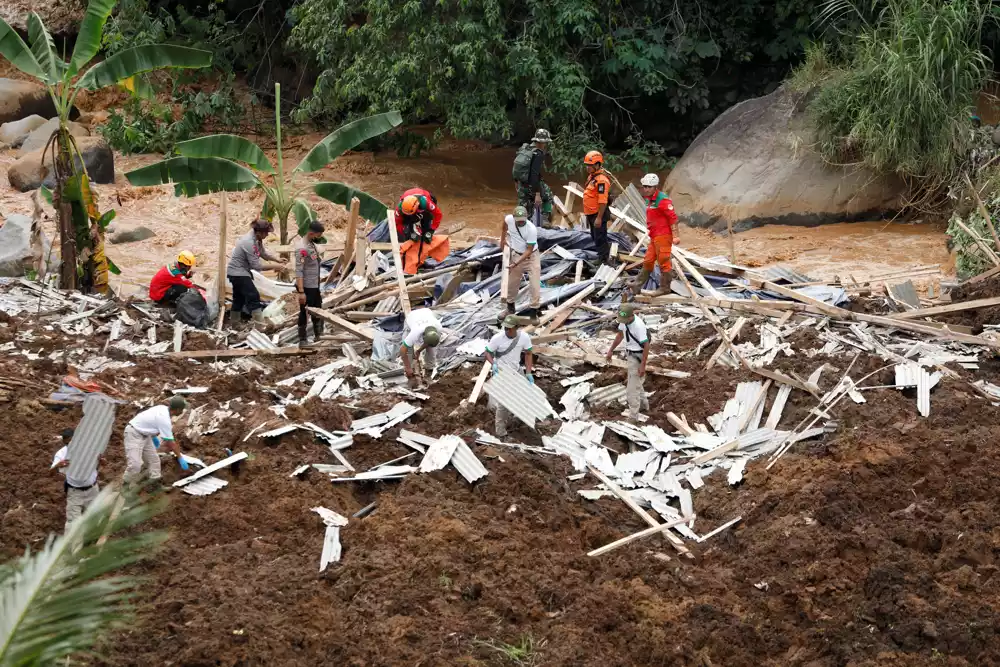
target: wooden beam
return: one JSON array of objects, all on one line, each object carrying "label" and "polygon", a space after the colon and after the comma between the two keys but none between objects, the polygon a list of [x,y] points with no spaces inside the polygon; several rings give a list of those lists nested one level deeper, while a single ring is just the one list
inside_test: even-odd
[{"label": "wooden beam", "polygon": [[[632,497],[626,493],[614,482],[594,467],[588,465],[589,471],[603,483],[607,488],[627,505],[647,523],[652,527],[661,528],[663,526],[644,509],[638,505]],[[693,554],[685,547],[681,539],[669,532],[662,532],[664,536],[680,554],[690,559],[694,558]]]},{"label": "wooden beam", "polygon": [[[708,290],[713,298],[722,298],[722,296],[687,259],[680,254],[675,256],[678,263],[692,275],[695,279],[704,289]],[[691,295],[693,298],[697,296],[692,289]]]},{"label": "wooden beam", "polygon": [[824,314],[834,317],[839,317],[842,312],[847,312],[840,308],[811,297],[769,281],[762,281],[750,279],[751,286],[768,291],[816,308]]},{"label": "wooden beam", "polygon": [[174,324],[173,339],[173,352],[178,353],[182,351],[183,331],[183,323],[179,320],[175,320]]},{"label": "wooden beam", "polygon": [[360,200],[356,197],[352,197],[350,204],[350,209],[347,229],[345,234],[344,243],[344,249],[327,278],[326,283],[330,283],[334,276],[338,276],[342,280],[352,259],[354,259],[357,233],[357,227],[359,219],[359,214]]},{"label": "wooden beam", "polygon": [[889,315],[891,319],[912,319],[932,316],[1000,305],[1000,298],[988,298],[920,309]]},{"label": "wooden beam", "polygon": [[973,185],[967,173],[964,176],[967,185],[972,192],[977,204],[978,210],[985,221],[993,239],[998,252],[1000,252],[1000,237],[998,237],[997,232],[993,224],[991,217],[982,200],[979,193]]},{"label": "wooden beam", "polygon": [[687,422],[683,420],[674,413],[668,412],[666,415],[667,420],[681,433],[685,436],[689,436],[696,432],[691,428]]},{"label": "wooden beam", "polygon": [[227,235],[227,193],[223,190],[220,194],[220,208],[219,235],[217,269],[217,287],[220,315],[224,317],[227,285],[226,279]]},{"label": "wooden beam", "polygon": [[588,557],[595,557],[611,551],[635,541],[649,537],[679,525],[688,523],[697,517],[693,513],[692,515],[673,520],[667,523],[661,524],[630,535],[588,552]]},{"label": "wooden beam", "polygon": [[499,296],[502,304],[506,301],[508,292],[510,277],[510,268],[509,270],[511,250],[510,245],[505,245],[503,250],[501,268],[501,283]]},{"label": "wooden beam", "polygon": [[388,224],[389,228],[397,282],[400,302],[404,315],[409,315],[411,309],[408,292],[407,292],[402,260],[396,227],[395,212],[392,208],[388,208]]},{"label": "wooden beam", "polygon": [[[559,306],[551,309],[540,319],[538,327],[543,326],[572,307],[586,299],[596,288],[595,284],[591,284]],[[553,333],[549,329],[546,333]]]},{"label": "wooden beam", "polygon": [[357,337],[371,343],[374,341],[375,335],[373,330],[359,326],[335,314],[328,311],[313,307],[308,307],[307,312],[351,333]]},{"label": "wooden beam", "polygon": [[296,348],[281,348],[277,349],[233,349],[184,351],[167,355],[174,358],[202,359],[207,358],[231,358],[255,356],[294,356],[314,354],[317,350],[308,348],[304,349]]},{"label": "wooden beam", "polygon": [[484,361],[483,365],[468,399],[468,404],[472,405],[476,403],[482,391],[484,385],[491,371],[491,365],[488,361]]}]

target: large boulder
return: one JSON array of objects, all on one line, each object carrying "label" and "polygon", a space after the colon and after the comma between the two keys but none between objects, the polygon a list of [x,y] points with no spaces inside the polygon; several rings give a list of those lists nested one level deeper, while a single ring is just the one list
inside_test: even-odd
[{"label": "large boulder", "polygon": [[143,241],[152,238],[156,236],[155,232],[147,227],[143,226],[121,228],[117,227],[111,234],[109,239],[111,244],[123,244]]},{"label": "large boulder", "polygon": [[39,228],[34,227],[34,220],[27,215],[10,214],[0,229],[0,277],[23,277],[29,269],[42,270],[50,252],[49,242]]},{"label": "large boulder", "polygon": [[[8,176],[11,186],[20,191],[25,192],[39,188],[43,184],[50,189],[55,187],[50,151],[47,157],[47,162],[43,166],[43,156],[44,148],[22,156],[9,167]],[[112,150],[101,137],[85,137],[77,140],[77,145],[83,157],[83,163],[92,182],[106,184],[114,182],[114,158]],[[79,169],[80,160],[77,156],[76,161]]]},{"label": "large boulder", "polygon": [[[58,118],[52,118],[36,128],[25,138],[21,148],[21,155],[26,154],[44,148],[49,142],[53,134],[58,130],[60,122]],[[70,121],[66,123],[70,133],[74,137],[78,138],[90,136],[90,130],[83,125]]]},{"label": "large boulder", "polygon": [[45,88],[39,84],[25,81],[0,78],[0,123],[5,123],[22,119],[32,115],[39,115],[49,119],[57,114],[52,99]]},{"label": "large boulder", "polygon": [[32,115],[20,120],[8,122],[0,125],[0,143],[12,148],[16,148],[20,147],[32,131],[37,129],[46,123],[46,119],[38,115]]},{"label": "large boulder", "polygon": [[723,230],[730,220],[737,231],[765,224],[815,225],[878,218],[899,211],[905,189],[902,182],[894,178],[877,177],[867,170],[835,167],[828,164],[815,151],[816,136],[805,113],[805,97],[785,86],[768,95],[744,101],[723,113],[691,144],[665,182],[665,190],[671,197],[682,221],[692,226]]}]

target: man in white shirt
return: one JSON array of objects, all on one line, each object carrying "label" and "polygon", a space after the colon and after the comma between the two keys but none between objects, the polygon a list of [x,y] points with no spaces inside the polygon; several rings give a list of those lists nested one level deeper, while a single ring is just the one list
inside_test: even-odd
[{"label": "man in white shirt", "polygon": [[[415,389],[421,386],[413,366],[419,366],[421,353],[425,368],[434,366],[436,362],[435,349],[441,340],[441,324],[431,310],[426,308],[421,308],[412,311],[406,319],[406,330],[400,350],[400,355],[409,387]],[[411,354],[414,360],[411,364]]]},{"label": "man in white shirt", "polygon": [[647,329],[641,318],[634,313],[634,306],[629,303],[624,303],[619,306],[618,317],[618,332],[606,355],[609,363],[615,350],[624,338],[628,366],[626,394],[629,410],[629,419],[637,422],[640,409],[648,411],[649,405],[644,390],[644,381],[649,350],[649,338]]},{"label": "man in white shirt", "polygon": [[541,264],[537,244],[537,228],[532,222],[528,221],[526,208],[520,205],[514,209],[513,215],[506,215],[504,229],[500,235],[502,253],[505,247],[510,247],[510,258],[508,266],[508,281],[507,294],[501,296],[506,300],[508,314],[514,314],[516,310],[515,304],[522,277],[527,272],[529,279],[531,304],[527,315],[536,321],[541,301]]},{"label": "man in white shirt", "polygon": [[[64,530],[68,528],[71,522],[80,517],[85,509],[97,496],[100,490],[97,480],[98,475],[96,467],[87,479],[76,480],[67,477],[64,481],[64,489],[66,496],[66,517]],[[74,434],[74,429],[68,428],[63,430],[61,435],[63,446],[54,456],[50,469],[55,470],[60,474],[65,475],[65,468],[69,467],[68,448]]]},{"label": "man in white shirt", "polygon": [[[524,332],[518,331],[519,322],[514,315],[508,315],[503,322],[503,329],[492,338],[487,345],[485,353],[486,361],[492,365],[492,375],[498,374],[500,365],[519,373],[521,364],[523,358],[527,380],[534,385],[532,344],[530,336]],[[490,402],[495,411],[495,433],[500,439],[507,436],[507,425],[511,415],[508,410],[491,398]]]},{"label": "man in white shirt", "polygon": [[154,437],[165,443],[176,456],[182,470],[188,470],[188,464],[184,459],[174,437],[171,418],[180,415],[188,405],[181,396],[173,396],[167,405],[158,405],[141,412],[132,419],[124,430],[124,442],[126,458],[126,469],[124,475],[124,482],[131,485],[141,477],[143,465],[147,467],[149,479],[155,482],[161,478],[161,466],[154,442]]}]

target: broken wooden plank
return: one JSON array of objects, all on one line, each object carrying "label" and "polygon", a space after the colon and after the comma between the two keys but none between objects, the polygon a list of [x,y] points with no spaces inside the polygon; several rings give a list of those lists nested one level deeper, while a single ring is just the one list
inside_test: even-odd
[{"label": "broken wooden plank", "polygon": [[174,323],[173,342],[173,351],[175,354],[182,351],[183,331],[184,326],[182,322],[176,319]]},{"label": "broken wooden plank", "polygon": [[173,487],[181,487],[208,475],[216,471],[248,458],[248,454],[244,452],[240,452],[202,469],[189,476],[173,482]]},{"label": "broken wooden plank", "polygon": [[374,342],[375,334],[373,330],[355,324],[329,311],[313,307],[308,307],[307,311],[313,315],[333,324],[335,326],[349,332],[355,336],[370,343]]},{"label": "broken wooden plank", "polygon": [[395,210],[389,207],[387,220],[389,229],[393,256],[400,301],[404,315],[409,315],[411,308],[403,269],[403,265],[397,231],[396,229]]},{"label": "broken wooden plank", "polygon": [[791,391],[792,387],[786,384],[780,384],[778,391],[773,403],[767,419],[765,423],[765,428],[776,429],[781,418],[785,404]]},{"label": "broken wooden plank", "polygon": [[674,527],[694,520],[697,516],[693,514],[669,522],[652,527],[625,537],[588,552],[588,557],[595,557],[614,550],[635,541],[643,539]]},{"label": "broken wooden plank", "polygon": [[485,383],[489,376],[491,371],[491,365],[488,361],[483,363],[483,365],[472,391],[469,396],[467,404],[472,405],[476,403]]},{"label": "broken wooden plank", "polygon": [[[624,502],[637,514],[652,527],[661,527],[660,523],[641,507],[626,493],[608,477],[592,466],[588,465],[589,471],[596,477],[613,493]],[[682,540],[669,532],[663,532],[664,536],[680,554],[690,559],[694,559],[694,557],[684,545]],[[685,518],[681,523],[685,523],[691,518]]]},{"label": "broken wooden plank", "polygon": [[892,319],[912,319],[932,316],[996,306],[1000,305],[1000,298],[995,297],[962,302],[939,306],[918,309],[890,315],[888,317]]},{"label": "broken wooden plank", "polygon": [[[596,288],[594,284],[590,284],[584,289],[559,306],[551,309],[540,319],[538,326],[540,327],[544,326],[558,316],[566,312],[571,312],[570,308],[581,302],[588,297]],[[546,333],[552,333],[552,330],[547,330]]]}]

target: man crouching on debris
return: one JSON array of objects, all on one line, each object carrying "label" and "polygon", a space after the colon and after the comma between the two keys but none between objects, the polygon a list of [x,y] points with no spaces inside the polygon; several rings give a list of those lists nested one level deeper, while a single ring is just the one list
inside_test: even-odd
[{"label": "man crouching on debris", "polygon": [[[415,367],[419,368],[422,353],[424,368],[433,368],[436,363],[435,349],[441,341],[441,324],[430,309],[422,308],[411,311],[406,321],[408,331],[403,339],[400,350],[400,355],[408,385],[411,390],[419,387],[421,383],[417,376],[417,371]],[[412,353],[412,364],[410,357]]]},{"label": "man crouching on debris", "polygon": [[[486,348],[485,357],[492,367],[492,372],[494,376],[498,374],[500,365],[515,372],[520,372],[520,367],[523,359],[527,380],[534,385],[532,344],[530,336],[526,333],[518,331],[519,325],[517,317],[509,315],[503,320],[503,329],[490,340]],[[511,415],[508,410],[491,398],[491,404],[495,409],[495,436],[502,438],[507,436],[507,425]]]},{"label": "man crouching on debris", "polygon": [[649,338],[647,329],[641,318],[635,314],[633,305],[626,303],[620,306],[617,318],[619,323],[618,332],[606,355],[607,361],[611,361],[613,353],[623,339],[626,339],[627,371],[627,380],[626,393],[629,411],[629,420],[638,421],[640,409],[648,411],[649,405],[644,390],[644,381],[649,350]]},{"label": "man crouching on debris", "polygon": [[184,459],[173,435],[171,419],[183,413],[188,404],[181,396],[173,396],[167,405],[158,405],[138,413],[128,424],[124,431],[124,442],[126,458],[126,469],[124,475],[124,484],[131,484],[140,479],[144,464],[147,469],[150,482],[158,482],[161,477],[161,466],[157,451],[158,443],[154,443],[154,438],[166,444],[177,457],[181,469],[185,471],[190,467]]}]

